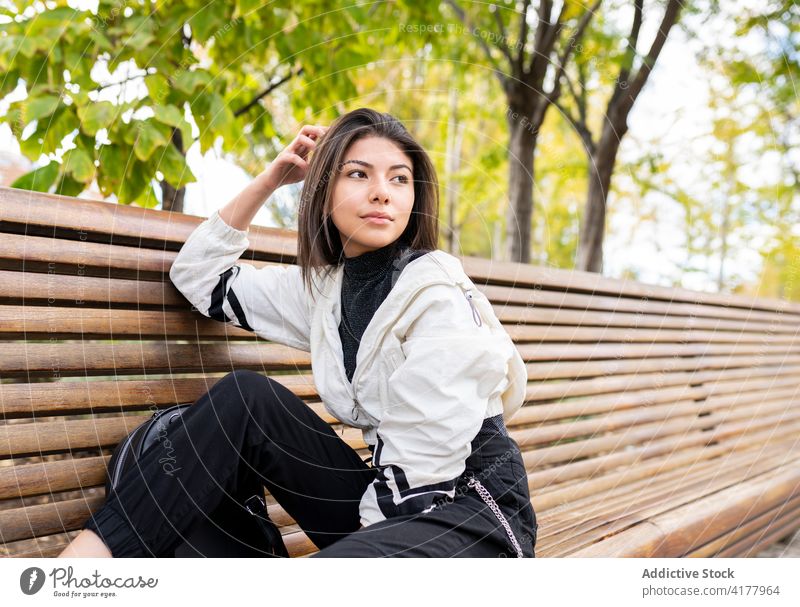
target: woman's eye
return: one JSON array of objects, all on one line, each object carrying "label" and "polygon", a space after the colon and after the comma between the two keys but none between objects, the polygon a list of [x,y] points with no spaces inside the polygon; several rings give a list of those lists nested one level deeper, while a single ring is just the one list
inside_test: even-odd
[{"label": "woman's eye", "polygon": [[[409,178],[405,175],[396,175],[393,179],[399,178],[401,183],[409,183]],[[366,172],[359,170],[354,170],[350,172],[349,171],[348,176],[353,176],[357,174],[364,176],[366,176]]]}]

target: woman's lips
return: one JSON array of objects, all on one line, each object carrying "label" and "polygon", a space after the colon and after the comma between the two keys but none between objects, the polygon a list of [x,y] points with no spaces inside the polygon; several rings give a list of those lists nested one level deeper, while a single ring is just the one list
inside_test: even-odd
[{"label": "woman's lips", "polygon": [[378,224],[386,224],[391,223],[391,220],[387,218],[379,217],[370,216],[363,218],[368,222]]}]

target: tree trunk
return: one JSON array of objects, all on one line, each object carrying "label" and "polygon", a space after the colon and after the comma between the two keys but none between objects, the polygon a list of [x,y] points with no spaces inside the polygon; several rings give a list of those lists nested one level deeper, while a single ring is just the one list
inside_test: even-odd
[{"label": "tree trunk", "polygon": [[510,137],[509,152],[509,204],[506,224],[509,261],[529,264],[530,258],[533,203],[534,150],[536,146],[538,131],[529,120],[531,113],[528,109],[512,109],[508,116]]},{"label": "tree trunk", "polygon": [[616,130],[606,124],[600,142],[593,153],[589,155],[589,179],[587,200],[580,232],[576,266],[578,270],[602,273],[603,265],[603,245],[606,223],[606,203],[617,154],[624,129]]},{"label": "tree trunk", "polygon": [[[178,189],[175,188],[165,180],[161,180],[160,184],[162,192],[162,210],[177,212],[183,213],[184,209],[185,187]],[[184,155],[182,137],[180,130],[174,127],[172,135],[172,141],[180,153]]]}]

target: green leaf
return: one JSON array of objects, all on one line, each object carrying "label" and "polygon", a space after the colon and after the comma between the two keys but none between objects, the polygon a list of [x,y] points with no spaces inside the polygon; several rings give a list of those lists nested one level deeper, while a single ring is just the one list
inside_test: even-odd
[{"label": "green leaf", "polygon": [[178,189],[191,182],[196,181],[196,178],[186,163],[185,158],[177,149],[174,145],[168,145],[156,168],[162,172],[166,181],[175,188]]},{"label": "green leaf", "polygon": [[36,129],[25,139],[20,140],[19,143],[21,151],[26,157],[35,161],[40,157],[43,152],[44,140],[44,128],[41,124],[37,124]]},{"label": "green leaf", "polygon": [[118,196],[120,204],[131,204],[142,192],[149,182],[150,176],[147,174],[146,167],[143,163],[135,159],[131,159],[127,170],[118,190]]},{"label": "green leaf", "polygon": [[95,52],[99,54],[105,51],[114,52],[114,47],[108,38],[101,32],[94,28],[92,28],[88,33],[91,40],[95,42],[96,47]]},{"label": "green leaf", "polygon": [[45,132],[42,150],[46,153],[54,152],[61,147],[61,143],[64,138],[80,127],[78,119],[74,114],[74,110],[72,106],[61,106],[53,116],[42,122]]},{"label": "green leaf", "polygon": [[149,32],[139,31],[128,39],[128,46],[133,49],[139,51],[146,49],[155,38]]},{"label": "green leaf", "polygon": [[263,5],[263,0],[236,0],[236,17],[252,17],[252,13],[258,9]]},{"label": "green leaf", "polygon": [[33,37],[27,37],[20,41],[19,52],[25,57],[29,59],[34,57],[38,51],[47,51],[52,43],[52,41],[49,37],[41,36],[35,36]]},{"label": "green leaf", "polygon": [[134,202],[138,206],[146,208],[156,208],[160,203],[155,193],[153,184],[151,183],[137,198]]},{"label": "green leaf", "polygon": [[28,99],[24,105],[25,111],[25,119],[27,123],[53,114],[59,106],[61,99],[58,95],[44,95]]},{"label": "green leaf", "polygon": [[147,75],[144,79],[150,98],[157,104],[163,104],[167,98],[170,92],[170,84],[166,77],[161,74],[158,73]]},{"label": "green leaf", "polygon": [[47,192],[57,177],[60,165],[55,160],[46,165],[36,169],[20,177],[11,184],[11,187],[32,191]]},{"label": "green leaf", "polygon": [[24,121],[22,115],[23,112],[21,107],[12,104],[6,114],[4,122],[9,125],[14,136],[17,140],[21,140],[22,132],[24,128]]},{"label": "green leaf", "polygon": [[93,159],[86,151],[80,148],[74,148],[64,154],[64,171],[72,175],[77,180],[83,183],[90,181],[94,174],[95,170]]},{"label": "green leaf", "polygon": [[190,20],[193,36],[198,42],[205,42],[224,26],[227,19],[227,3],[223,2],[210,2],[193,15]]},{"label": "green leaf", "polygon": [[74,179],[66,173],[61,173],[59,180],[56,184],[54,193],[66,196],[76,197],[86,189],[86,183],[78,181]]},{"label": "green leaf", "polygon": [[203,70],[183,70],[175,77],[174,82],[175,87],[188,95],[192,94],[197,86],[203,86],[207,84],[211,81],[211,77],[209,73]]},{"label": "green leaf", "polygon": [[154,107],[154,112],[156,120],[157,120],[164,124],[175,127],[180,127],[184,121],[183,113],[174,105],[159,105]]},{"label": "green leaf", "polygon": [[15,90],[19,82],[19,74],[16,70],[8,71],[7,72],[0,63],[0,71],[6,71],[5,77],[0,78],[0,100]]},{"label": "green leaf", "polygon": [[115,120],[117,107],[109,102],[100,102],[78,108],[78,115],[80,119],[82,130],[89,135],[96,135],[99,130],[103,128],[108,128]]},{"label": "green leaf", "polygon": [[122,148],[119,145],[102,145],[98,151],[99,165],[97,175],[98,186],[101,192],[105,196],[109,196],[117,192],[123,177],[125,166],[125,159]]},{"label": "green leaf", "polygon": [[165,136],[163,132],[156,127],[152,121],[148,119],[141,122],[138,128],[138,135],[134,143],[134,152],[139,159],[144,161],[150,158],[150,157],[157,148],[167,145],[169,138]]}]

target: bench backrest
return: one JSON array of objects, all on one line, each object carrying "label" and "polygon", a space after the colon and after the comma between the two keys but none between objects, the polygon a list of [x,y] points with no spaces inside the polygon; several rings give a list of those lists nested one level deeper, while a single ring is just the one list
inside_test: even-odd
[{"label": "bench backrest", "polygon": [[[308,354],[256,338],[253,334],[200,316],[171,284],[167,273],[178,249],[203,218],[100,202],[0,188],[0,508],[0,538],[6,555],[55,555],[102,501],[106,465],[113,447],[154,409],[195,400],[233,369],[247,368],[275,376],[334,425],[315,393]],[[798,392],[800,306],[782,301],[702,293],[605,278],[597,275],[462,257],[465,270],[491,301],[529,367],[527,403],[509,427],[523,451],[536,513],[547,511],[554,525],[570,501],[663,472],[679,486],[681,469],[688,461],[708,460],[797,434],[800,424]],[[295,262],[296,233],[253,226],[250,231],[251,247],[241,259],[255,265]],[[345,439],[367,457],[359,430],[342,428]],[[654,490],[640,499],[660,499]],[[780,455],[766,449],[764,458]]]}]

